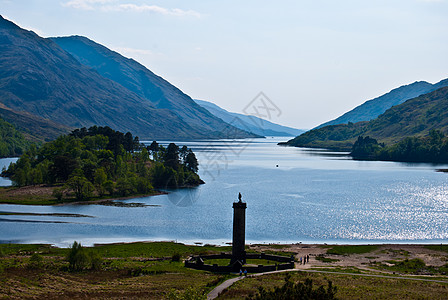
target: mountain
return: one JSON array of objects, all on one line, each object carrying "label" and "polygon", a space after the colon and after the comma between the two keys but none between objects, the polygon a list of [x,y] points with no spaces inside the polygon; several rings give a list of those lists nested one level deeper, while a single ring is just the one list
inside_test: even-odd
[{"label": "mountain", "polygon": [[443,87],[434,91],[409,100],[401,104],[394,106],[374,120],[355,123],[334,125],[327,126],[320,128],[311,130],[283,144],[284,145],[303,147],[318,147],[339,150],[350,150],[358,136],[368,136],[386,144],[392,144],[400,141],[409,136],[426,136],[433,129],[441,131],[446,134],[448,133],[448,87]]},{"label": "mountain", "polygon": [[179,115],[167,108],[158,108],[149,101],[120,84],[101,75],[96,70],[84,65],[50,39],[41,38],[33,32],[22,29],[13,23],[0,17],[0,102],[4,109],[22,114],[27,113],[40,119],[50,120],[57,124],[61,124],[67,127],[88,127],[94,125],[107,126],[123,132],[129,131],[143,139],[191,139],[228,137],[229,132],[237,137],[246,137],[251,135],[222,122],[220,128],[210,129],[187,123]]},{"label": "mountain", "polygon": [[276,124],[260,118],[253,116],[230,112],[220,107],[213,103],[207,101],[199,100],[193,100],[217,117],[234,126],[243,130],[262,136],[296,136],[304,132],[304,130],[297,129]]},{"label": "mountain", "polygon": [[243,138],[255,136],[234,128],[229,131],[229,125],[193,101],[190,97],[161,77],[156,75],[144,66],[133,59],[129,59],[85,37],[79,36],[64,37],[52,38],[58,45],[77,59],[80,63],[93,69],[103,76],[121,85],[144,99],[153,106],[160,109],[166,109],[172,112],[192,128],[208,137],[228,137],[227,133],[232,132],[232,138],[237,137]]},{"label": "mountain", "polygon": [[337,118],[322,124],[315,128],[319,128],[330,125],[345,124],[350,123],[348,122],[354,123],[362,121],[368,121],[374,119],[393,106],[400,104],[408,100],[430,92],[442,87],[448,86],[448,78],[435,84],[433,84],[423,81],[418,81],[411,84],[402,86],[374,99],[367,101]]}]

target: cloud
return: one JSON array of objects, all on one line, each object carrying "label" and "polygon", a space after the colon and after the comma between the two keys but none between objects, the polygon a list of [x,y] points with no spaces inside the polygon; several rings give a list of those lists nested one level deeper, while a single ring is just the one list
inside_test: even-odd
[{"label": "cloud", "polygon": [[202,15],[198,12],[193,10],[185,10],[177,8],[170,9],[155,5],[126,3],[121,4],[116,0],[71,0],[62,4],[63,6],[72,8],[76,9],[87,10],[97,10],[106,12],[111,11],[125,11],[141,13],[154,13],[163,15],[181,17],[186,16],[190,16],[199,18]]},{"label": "cloud", "polygon": [[63,6],[77,9],[86,10],[95,10],[98,6],[99,5],[104,5],[110,3],[117,2],[114,0],[72,0],[62,4]]}]

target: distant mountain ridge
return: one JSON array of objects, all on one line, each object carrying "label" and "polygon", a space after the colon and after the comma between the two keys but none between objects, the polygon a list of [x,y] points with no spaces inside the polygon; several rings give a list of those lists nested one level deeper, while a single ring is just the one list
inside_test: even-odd
[{"label": "distant mountain ridge", "polygon": [[439,130],[446,134],[448,133],[448,87],[443,87],[434,91],[409,100],[401,104],[394,106],[374,120],[347,124],[331,125],[316,129],[311,130],[285,143],[286,145],[302,147],[317,147],[334,149],[339,150],[349,150],[358,136],[368,136],[386,144],[392,144],[400,141],[409,136],[426,136],[432,130]]},{"label": "distant mountain ridge", "polygon": [[216,116],[228,123],[243,130],[259,135],[264,136],[295,136],[306,131],[276,124],[258,117],[254,116],[230,112],[224,109],[213,103],[207,101],[194,99],[194,101],[203,107]]},{"label": "distant mountain ridge", "polygon": [[[52,40],[39,37],[33,32],[25,30],[0,16],[0,102],[5,114],[15,113],[26,119],[27,115],[39,121],[48,120],[47,124],[56,131],[62,128],[87,127],[94,125],[105,126],[124,132],[129,131],[143,139],[185,139],[228,138],[230,133],[235,137],[253,137],[253,135],[235,128],[216,118],[193,102],[192,107],[199,107],[193,112],[202,111],[202,115],[198,113],[198,122],[185,122],[182,115],[174,109],[161,108],[142,96],[118,83],[101,75],[98,71],[81,63]],[[161,95],[172,94],[172,99],[178,99],[179,90],[170,85],[170,91],[166,92],[160,87]],[[26,125],[26,121],[22,121],[22,125]]]},{"label": "distant mountain ridge", "polygon": [[[161,77],[156,75],[135,60],[126,58],[119,54],[85,37],[79,36],[72,36],[68,37],[64,37],[50,38],[62,48],[73,56],[82,64],[90,67],[94,69],[103,76],[118,83],[139,96],[147,100],[155,107],[161,109],[168,109],[175,114],[186,123],[200,132],[208,132],[209,137],[227,137],[225,132],[229,132],[229,125],[222,120],[216,117],[208,111],[197,104],[187,95]],[[254,137],[243,131],[231,130],[234,138]]]},{"label": "distant mountain ridge", "polygon": [[393,106],[400,104],[408,100],[433,91],[445,86],[448,86],[448,78],[435,84],[432,84],[425,81],[418,81],[408,85],[404,85],[392,90],[389,92],[379,97],[369,100],[349,111],[345,113],[341,116],[333,120],[324,123],[313,129],[315,129],[330,125],[354,123],[362,121],[369,121],[377,117]]}]

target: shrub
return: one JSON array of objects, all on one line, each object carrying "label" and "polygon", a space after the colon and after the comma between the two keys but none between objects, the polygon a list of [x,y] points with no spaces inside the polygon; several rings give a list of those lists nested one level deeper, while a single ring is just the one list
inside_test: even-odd
[{"label": "shrub", "polygon": [[90,268],[92,270],[100,270],[102,266],[103,259],[102,258],[98,253],[98,252],[92,250],[92,251],[89,252],[89,256]]},{"label": "shrub", "polygon": [[30,258],[29,266],[33,268],[40,268],[42,266],[43,260],[42,256],[37,253],[33,253],[33,254]]},{"label": "shrub", "polygon": [[176,254],[173,254],[171,260],[174,262],[179,262],[181,257],[182,256],[178,253],[174,253]]},{"label": "shrub", "polygon": [[274,289],[269,291],[264,288],[265,287],[260,287],[258,293],[254,296],[248,299],[264,300],[289,299],[318,299],[325,300],[338,299],[335,296],[337,288],[333,286],[331,281],[328,281],[328,285],[326,289],[323,285],[313,289],[313,284],[312,280],[307,278],[303,283],[299,282],[295,283],[291,280],[291,275],[287,273],[285,277],[285,282],[283,286]]},{"label": "shrub", "polygon": [[79,271],[84,269],[88,266],[89,262],[89,259],[84,249],[81,244],[75,241],[72,246],[67,256],[67,260],[69,263],[69,270],[72,271]]}]

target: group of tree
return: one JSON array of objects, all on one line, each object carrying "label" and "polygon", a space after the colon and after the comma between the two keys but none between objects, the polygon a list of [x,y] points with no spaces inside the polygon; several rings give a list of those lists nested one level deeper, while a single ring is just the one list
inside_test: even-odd
[{"label": "group of tree", "polygon": [[357,159],[365,159],[390,161],[415,162],[448,163],[448,137],[442,132],[438,130],[431,130],[427,136],[419,136],[407,137],[399,142],[391,145],[385,145],[372,138],[368,137],[364,138],[360,136],[353,146],[351,156]]},{"label": "group of tree", "polygon": [[203,183],[197,174],[198,164],[195,154],[185,146],[180,148],[172,142],[166,148],[154,141],[148,148],[129,132],[125,134],[107,127],[101,127],[93,126],[88,129],[84,128],[74,130],[70,135],[63,135],[51,142],[46,143],[39,148],[33,145],[14,163],[3,174],[11,178],[16,186],[21,186],[43,184],[52,184],[60,187],[54,189],[53,195],[59,200],[72,194],[77,200],[84,200],[94,196],[101,197],[106,195],[113,196],[126,196],[136,194],[147,194],[152,192],[154,188],[172,188],[197,185]]},{"label": "group of tree", "polygon": [[31,142],[27,141],[24,137],[21,132],[20,132],[11,124],[0,118],[0,157],[9,157],[18,156],[24,153],[26,149],[30,146]]}]

